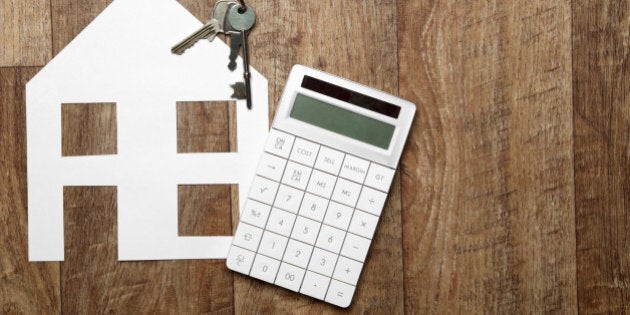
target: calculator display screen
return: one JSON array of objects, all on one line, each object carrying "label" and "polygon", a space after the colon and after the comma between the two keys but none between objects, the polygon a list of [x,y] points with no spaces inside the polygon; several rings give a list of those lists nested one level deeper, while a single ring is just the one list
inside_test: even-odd
[{"label": "calculator display screen", "polygon": [[295,119],[354,139],[384,149],[388,149],[396,127],[386,123],[327,103],[317,99],[298,93],[289,116]]}]

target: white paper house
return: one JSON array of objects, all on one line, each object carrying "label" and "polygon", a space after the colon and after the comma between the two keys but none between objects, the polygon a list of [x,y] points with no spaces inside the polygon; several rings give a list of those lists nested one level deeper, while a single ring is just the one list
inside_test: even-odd
[{"label": "white paper house", "polygon": [[[60,261],[64,259],[63,186],[118,186],[118,248],[120,260],[195,259],[227,257],[231,236],[199,237],[178,237],[178,185],[213,184],[239,184],[241,206],[245,199],[268,129],[268,95],[266,79],[253,68],[252,75],[253,110],[247,110],[244,101],[237,101],[237,153],[178,154],[176,107],[177,101],[230,101],[233,91],[230,85],[243,80],[242,61],[238,60],[239,67],[233,73],[227,68],[229,47],[219,39],[211,42],[204,40],[181,56],[172,55],[169,48],[203,24],[174,0],[116,0],[27,84],[27,129],[29,258],[33,261]],[[116,103],[117,131],[117,154],[108,156],[62,157],[61,107],[63,103]]]}]

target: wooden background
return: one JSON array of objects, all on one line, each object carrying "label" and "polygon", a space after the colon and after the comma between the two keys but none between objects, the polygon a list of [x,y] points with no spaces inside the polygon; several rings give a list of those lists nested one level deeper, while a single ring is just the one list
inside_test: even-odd
[{"label": "wooden background", "polygon": [[[291,66],[297,63],[319,68],[409,99],[417,104],[417,117],[350,312],[387,314],[518,313],[593,313],[630,314],[630,158],[630,0],[592,0],[501,0],[443,1],[433,0],[339,1],[248,0],[258,13],[258,24],[250,37],[251,63],[269,79],[270,102],[275,109]],[[237,313],[334,313],[342,310],[227,271],[223,261],[116,262],[116,187],[77,187],[64,189],[66,260],[61,263],[28,263],[27,234],[24,84],[111,2],[107,0],[0,0],[0,313]],[[179,151],[228,151],[234,149],[234,104],[199,103],[178,104]],[[230,234],[236,222],[234,187],[180,187],[180,235]],[[116,152],[115,110],[111,103],[92,106],[64,106],[64,155]],[[205,21],[215,0],[182,0],[183,6]],[[208,130],[208,124],[229,128]]]}]

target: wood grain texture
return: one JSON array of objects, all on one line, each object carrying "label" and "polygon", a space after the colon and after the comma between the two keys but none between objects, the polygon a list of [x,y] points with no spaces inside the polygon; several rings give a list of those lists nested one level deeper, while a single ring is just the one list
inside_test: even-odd
[{"label": "wood grain texture", "polygon": [[223,152],[234,152],[230,146],[229,107],[235,107],[235,102],[177,102],[177,109],[178,153]]},{"label": "wood grain texture", "polygon": [[599,313],[630,314],[630,215],[630,60],[628,56],[630,41],[630,1],[575,1],[573,8],[573,48],[574,88],[573,92],[575,137],[575,169],[578,299],[580,312],[588,314]]},{"label": "wood grain texture", "polygon": [[37,72],[39,68],[0,68],[0,313],[20,313],[31,314],[58,313],[61,307],[60,292],[59,263],[28,263],[27,224],[27,197],[26,166],[25,85]]},{"label": "wood grain texture", "polygon": [[[414,100],[419,111],[362,276],[350,313],[402,314],[503,313],[590,313],[630,314],[630,116],[628,54],[630,27],[630,1],[616,1],[499,1],[442,1],[438,0],[334,1],[249,0],[258,15],[257,26],[249,36],[251,64],[269,79],[270,119],[274,113],[292,65],[298,63],[317,68]],[[24,84],[40,69],[14,66],[41,66],[62,49],[109,4],[111,0],[0,1],[0,166],[0,313],[52,314],[63,313],[241,313],[339,313],[345,311],[228,271],[223,260],[132,262],[117,262],[116,187],[73,187],[64,189],[66,261],[62,263],[28,263],[27,244]],[[225,234],[238,223],[238,189],[229,187],[180,186],[180,235]],[[226,103],[218,116],[206,106],[181,111],[188,129],[179,136],[178,149],[186,151],[236,151],[236,109]],[[66,150],[76,153],[115,148],[115,138],[81,141],[81,121],[101,119],[104,126],[115,126],[115,114],[77,111],[65,133],[77,139]],[[215,1],[180,0],[198,19],[207,20]],[[215,217],[197,208],[226,213]],[[228,127],[207,129],[209,125]]]},{"label": "wood grain texture", "polygon": [[[64,213],[66,250],[64,262],[61,267],[63,312],[69,314],[137,313],[150,314],[191,314],[210,313],[229,314],[233,312],[232,286],[232,275],[226,271],[222,260],[136,262],[118,262],[117,258],[116,187],[65,187],[64,192]],[[217,225],[230,227],[229,217],[224,216],[217,218],[222,221]]]},{"label": "wood grain texture", "polygon": [[112,0],[87,0],[79,1],[57,0],[50,0],[52,14],[52,26],[53,30],[52,43],[53,55],[56,55],[69,43],[110,4]]},{"label": "wood grain texture", "polygon": [[52,57],[51,47],[52,47],[50,2],[47,0],[24,1],[20,0],[0,0],[0,26],[3,28],[0,32],[0,67],[21,66],[44,66]]},{"label": "wood grain texture", "polygon": [[62,156],[102,155],[117,154],[117,134],[116,103],[92,103],[90,104],[62,104]]},{"label": "wood grain texture", "polygon": [[417,103],[418,114],[402,163],[406,311],[413,313],[513,313],[576,312],[574,209],[571,108],[570,1],[528,1],[524,2],[486,1],[451,2],[435,1],[399,1],[400,73],[400,95]]}]

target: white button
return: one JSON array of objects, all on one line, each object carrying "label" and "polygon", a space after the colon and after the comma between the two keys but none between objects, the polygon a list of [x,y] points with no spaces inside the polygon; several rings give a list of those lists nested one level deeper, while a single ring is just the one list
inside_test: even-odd
[{"label": "white button", "polygon": [[272,153],[285,158],[289,157],[293,144],[295,137],[275,129],[271,129],[268,136],[266,145],[264,151]]},{"label": "white button", "polygon": [[238,227],[233,239],[233,243],[241,247],[249,250],[256,251],[258,247],[259,242],[262,236],[262,229],[252,226],[241,221],[238,226]]},{"label": "white button", "polygon": [[351,303],[353,295],[354,295],[355,287],[332,279],[325,299],[326,302],[336,305],[340,307],[347,308]]},{"label": "white button", "polygon": [[311,176],[308,187],[307,191],[312,193],[330,199],[336,181],[336,177],[332,175],[316,170],[314,170]]},{"label": "white button", "polygon": [[358,280],[363,264],[359,262],[341,256],[338,260],[336,266],[333,278],[353,285],[357,284]]},{"label": "white button", "polygon": [[289,162],[286,168],[283,178],[282,183],[298,188],[305,191],[311,172],[311,168],[292,162]]},{"label": "white button", "polygon": [[290,158],[292,160],[312,167],[314,165],[319,149],[319,145],[299,138],[295,140]]},{"label": "white button", "polygon": [[363,183],[367,173],[369,165],[369,162],[365,160],[352,156],[346,155],[341,168],[340,176],[354,181],[359,183]]},{"label": "white button", "polygon": [[365,261],[371,242],[370,240],[353,234],[349,232],[346,236],[343,247],[342,248],[341,255],[354,259],[361,262]]},{"label": "white button", "polygon": [[313,220],[309,219],[299,216],[296,220],[291,237],[295,239],[309,244],[314,245],[320,228],[321,224]]},{"label": "white button", "polygon": [[322,225],[322,229],[320,231],[317,242],[316,241],[316,246],[327,250],[335,253],[339,253],[342,245],[345,234],[345,232],[341,230],[325,225]]},{"label": "white button", "polygon": [[256,255],[256,257],[251,270],[250,275],[251,276],[269,283],[273,283],[280,265],[280,261],[261,255]]},{"label": "white button", "polygon": [[279,189],[276,197],[274,203],[274,207],[289,211],[293,213],[297,213],[304,193],[299,190],[285,185],[281,185]]},{"label": "white button", "polygon": [[257,200],[266,204],[271,205],[275,197],[278,187],[278,183],[268,179],[256,176],[253,182],[252,187],[250,193],[250,198]]},{"label": "white button", "polygon": [[243,249],[235,246],[231,246],[226,262],[228,269],[248,275],[251,267],[254,259],[254,252]]},{"label": "white button", "polygon": [[378,216],[380,216],[386,200],[387,194],[368,187],[364,186],[361,193],[357,206],[360,209]]},{"label": "white button", "polygon": [[286,160],[268,153],[264,153],[259,163],[258,167],[257,174],[271,179],[276,181],[280,181],[287,161]]},{"label": "white button", "polygon": [[372,163],[369,170],[367,177],[365,181],[365,185],[378,189],[385,192],[389,191],[390,186],[395,173],[395,170],[376,164]]},{"label": "white button", "polygon": [[332,200],[342,203],[349,206],[354,207],[356,204],[361,189],[361,185],[339,178],[336,185],[332,196]]},{"label": "white button", "polygon": [[315,248],[309,264],[308,269],[330,277],[332,276],[337,259],[340,256],[319,248]]},{"label": "white button", "polygon": [[328,200],[308,193],[306,193],[302,202],[299,213],[302,216],[310,218],[319,222],[323,221],[324,215],[326,211],[328,204]]},{"label": "white button", "polygon": [[251,224],[260,228],[264,228],[266,224],[269,214],[271,210],[271,207],[267,205],[251,199],[248,199],[243,210],[241,217],[241,221]]},{"label": "white button", "polygon": [[288,212],[275,208],[273,208],[268,221],[266,228],[268,230],[288,237],[290,235],[296,216]]},{"label": "white button", "polygon": [[331,279],[327,277],[308,271],[307,271],[301,288],[300,293],[322,300],[324,299],[327,290]]},{"label": "white button", "polygon": [[332,174],[334,175],[338,175],[342,163],[344,158],[344,153],[325,147],[321,147],[320,152],[319,152],[315,166],[316,168]]},{"label": "white button", "polygon": [[290,239],[288,244],[287,249],[282,260],[294,265],[302,268],[306,268],[310,259],[313,248],[313,246],[308,245],[298,241]]},{"label": "white button", "polygon": [[298,292],[305,272],[305,270],[291,265],[286,263],[282,263],[280,267],[279,271],[276,277],[275,284],[293,291]]},{"label": "white button", "polygon": [[375,230],[378,222],[379,218],[373,215],[364,212],[359,210],[355,210],[350,226],[349,231],[356,234],[367,238],[372,239]]},{"label": "white button", "polygon": [[347,230],[351,220],[354,209],[350,207],[331,201],[325,216],[324,223],[343,230]]},{"label": "white button", "polygon": [[262,238],[258,251],[263,254],[276,259],[281,260],[285,250],[289,238],[276,234],[269,231],[265,231]]}]

